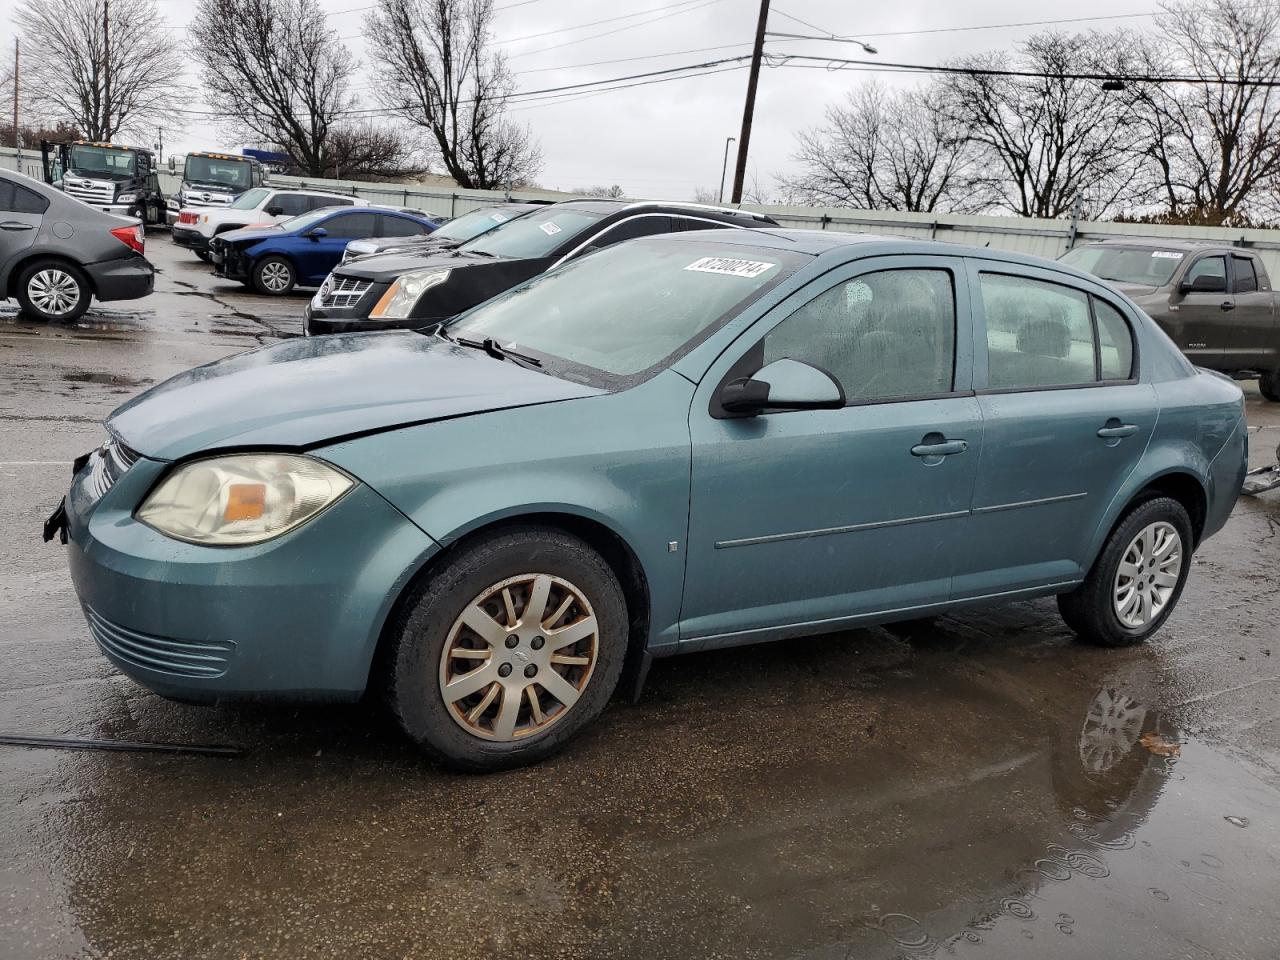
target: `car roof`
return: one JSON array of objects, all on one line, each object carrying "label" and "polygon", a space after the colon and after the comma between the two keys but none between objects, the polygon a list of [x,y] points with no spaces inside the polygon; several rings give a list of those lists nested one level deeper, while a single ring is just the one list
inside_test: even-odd
[{"label": "car roof", "polygon": [[622,199],[587,198],[561,201],[551,205],[550,209],[568,206],[608,215],[621,212],[632,213],[654,212],[661,213],[711,214],[732,221],[749,222],[753,225],[777,224],[772,218],[766,215],[743,209],[680,201],[638,201]]},{"label": "car roof", "polygon": [[1196,240],[1135,237],[1118,237],[1099,240],[1092,240],[1076,245],[1075,249],[1082,247],[1109,246],[1146,249],[1177,250],[1189,252],[1197,252],[1210,249],[1237,249],[1229,242],[1219,242]]}]

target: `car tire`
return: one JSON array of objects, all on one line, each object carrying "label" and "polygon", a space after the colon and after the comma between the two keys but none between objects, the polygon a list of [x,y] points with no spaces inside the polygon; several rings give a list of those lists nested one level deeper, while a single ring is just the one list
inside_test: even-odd
[{"label": "car tire", "polygon": [[[403,731],[428,754],[452,768],[470,772],[490,772],[536,763],[560,749],[601,713],[617,686],[627,648],[628,616],[622,588],[606,560],[581,539],[557,529],[524,526],[500,531],[468,545],[429,576],[401,608],[385,658],[388,702]],[[524,613],[530,602],[540,603],[539,622],[526,625]],[[570,630],[581,639],[554,647],[556,631]],[[449,696],[445,685],[487,671]]]},{"label": "car tire", "polygon": [[259,293],[270,296],[283,296],[291,293],[296,285],[296,272],[291,262],[286,257],[270,255],[261,258],[252,265],[251,272],[253,286]]},{"label": "car tire", "polygon": [[1280,369],[1264,372],[1259,378],[1259,391],[1267,401],[1280,403]]},{"label": "car tire", "polygon": [[205,263],[211,262],[211,254],[206,250],[194,250],[193,252],[198,259]]},{"label": "car tire", "polygon": [[86,312],[91,302],[92,292],[88,277],[80,268],[64,260],[52,258],[46,258],[35,261],[24,268],[18,276],[15,291],[22,314],[47,322],[66,322],[76,320]]},{"label": "car tire", "polygon": [[1058,597],[1058,607],[1065,622],[1083,641],[1101,646],[1120,647],[1142,643],[1156,632],[1176,607],[1191,567],[1193,536],[1189,515],[1183,505],[1172,498],[1157,496],[1135,505],[1111,533],[1081,586]]}]

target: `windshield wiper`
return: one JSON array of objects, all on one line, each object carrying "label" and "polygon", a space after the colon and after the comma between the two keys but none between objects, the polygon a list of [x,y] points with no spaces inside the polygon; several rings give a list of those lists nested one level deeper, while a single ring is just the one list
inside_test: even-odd
[{"label": "windshield wiper", "polygon": [[503,347],[493,338],[485,338],[479,341],[463,337],[452,338],[455,343],[463,346],[483,350],[489,355],[502,360],[509,360],[538,368],[542,367],[542,362],[536,358],[526,354]]}]

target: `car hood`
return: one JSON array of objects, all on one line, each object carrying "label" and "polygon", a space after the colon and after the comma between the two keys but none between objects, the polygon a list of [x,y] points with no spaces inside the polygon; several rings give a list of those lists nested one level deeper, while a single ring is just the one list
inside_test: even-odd
[{"label": "car hood", "polygon": [[240,228],[224,232],[217,235],[217,239],[221,240],[227,243],[244,242],[254,242],[282,235],[286,232],[279,225],[265,225]]},{"label": "car hood", "polygon": [[1136,299],[1142,297],[1149,297],[1156,293],[1160,288],[1152,286],[1118,281],[1106,281],[1109,285],[1123,293],[1132,299]]},{"label": "car hood", "polygon": [[493,257],[469,253],[460,249],[451,249],[442,251],[437,248],[429,248],[422,251],[407,251],[374,254],[354,260],[342,265],[337,272],[346,275],[374,281],[389,282],[411,271],[435,268],[452,270],[489,266],[514,262],[509,258]]},{"label": "car hood", "polygon": [[443,340],[407,331],[386,333],[360,333],[290,340],[192,369],[146,391],[119,408],[108,419],[107,428],[131,449],[151,459],[173,460],[202,451],[229,448],[308,448],[336,438],[495,410],[580,398],[602,393],[598,389],[565,381]]}]

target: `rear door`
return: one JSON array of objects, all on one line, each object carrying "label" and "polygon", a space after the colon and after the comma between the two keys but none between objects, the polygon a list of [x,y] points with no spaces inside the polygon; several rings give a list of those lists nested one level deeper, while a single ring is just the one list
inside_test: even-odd
[{"label": "rear door", "polygon": [[1231,254],[1230,260],[1234,309],[1229,314],[1230,321],[1226,333],[1224,366],[1244,370],[1273,370],[1279,365],[1276,348],[1277,332],[1273,303],[1273,293],[1265,271],[1255,254],[1244,252]]},{"label": "rear door", "polygon": [[32,246],[42,226],[44,213],[48,206],[48,200],[36,192],[6,177],[0,176],[0,279],[7,277],[12,265],[22,253]]},{"label": "rear door", "polygon": [[1157,411],[1153,387],[1140,381],[1132,323],[1121,304],[1100,286],[1086,285],[1064,275],[1031,267],[978,260],[970,261],[970,284],[975,293],[975,377],[985,433],[968,537],[953,584],[956,599],[983,597],[1076,581],[1082,577],[1091,558],[1087,555],[1094,533],[1128,474],[1134,469],[1154,429]]}]

